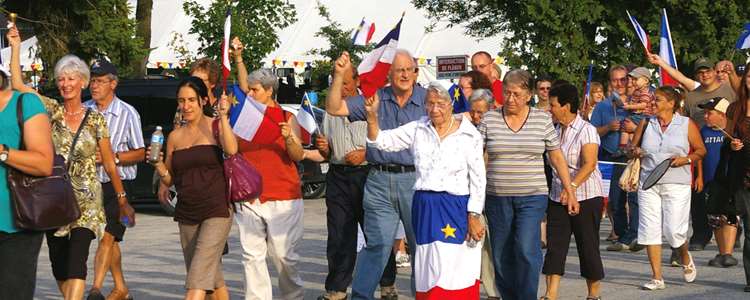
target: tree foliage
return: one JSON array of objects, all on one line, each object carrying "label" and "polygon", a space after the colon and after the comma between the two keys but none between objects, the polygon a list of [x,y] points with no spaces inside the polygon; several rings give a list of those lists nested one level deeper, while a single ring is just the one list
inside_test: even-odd
[{"label": "tree foliage", "polygon": [[243,59],[248,68],[258,68],[262,66],[261,60],[269,53],[276,49],[279,45],[277,32],[296,21],[296,13],[294,5],[282,0],[263,0],[213,1],[209,8],[205,8],[195,0],[188,0],[183,5],[186,14],[193,17],[190,33],[198,35],[201,45],[199,52],[205,56],[220,61],[221,57],[221,44],[224,33],[224,23],[229,5],[233,5],[231,13],[232,22],[231,37],[238,36],[245,46],[243,53]]},{"label": "tree foliage", "polygon": [[324,58],[316,61],[311,74],[313,89],[318,90],[324,90],[328,85],[328,77],[332,71],[333,62],[345,51],[350,53],[353,65],[358,65],[361,60],[361,55],[373,49],[373,45],[362,46],[352,44],[351,34],[356,28],[351,28],[343,27],[340,23],[333,20],[326,6],[319,2],[317,5],[319,15],[326,20],[327,24],[319,29],[314,36],[324,38],[328,43],[327,48],[322,47],[310,50],[309,54],[318,55]]},{"label": "tree foliage", "polygon": [[[19,13],[19,27],[31,26],[39,41],[39,56],[43,63],[46,71],[50,76],[57,60],[67,54],[74,54],[87,61],[94,58],[106,57],[118,66],[120,74],[127,76],[134,72],[133,61],[140,61],[147,52],[142,39],[135,36],[136,21],[127,17],[132,9],[128,5],[127,0],[100,0],[96,1],[78,0],[61,1],[53,0],[38,0],[34,1],[6,1],[3,5],[10,11]],[[25,21],[32,18],[33,22]]]},{"label": "tree foliage", "polygon": [[435,20],[447,20],[452,23],[466,25],[467,33],[479,38],[508,33],[503,43],[503,50],[499,53],[513,69],[526,65],[535,74],[548,74],[556,78],[577,82],[584,81],[588,66],[593,60],[600,78],[605,76],[607,66],[619,63],[647,64],[643,49],[627,17],[626,10],[637,19],[650,36],[652,52],[658,53],[661,9],[666,8],[669,19],[674,47],[679,69],[692,73],[692,62],[699,57],[704,56],[716,59],[729,57],[744,22],[750,19],[750,12],[747,8],[747,0],[695,0],[691,1],[669,0],[644,1],[548,0],[518,1],[483,0],[473,1],[447,0],[411,0],[417,7],[426,9]]}]

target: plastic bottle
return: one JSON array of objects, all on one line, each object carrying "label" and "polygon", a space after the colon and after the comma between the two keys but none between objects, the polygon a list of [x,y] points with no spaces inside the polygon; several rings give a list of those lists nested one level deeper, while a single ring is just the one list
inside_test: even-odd
[{"label": "plastic bottle", "polygon": [[148,158],[150,162],[154,163],[158,161],[164,140],[164,136],[162,132],[162,126],[156,126],[156,129],[151,138],[150,149],[150,154]]},{"label": "plastic bottle", "polygon": [[120,220],[120,223],[124,226],[130,228],[134,226],[134,225],[130,220],[128,216],[122,216]]}]

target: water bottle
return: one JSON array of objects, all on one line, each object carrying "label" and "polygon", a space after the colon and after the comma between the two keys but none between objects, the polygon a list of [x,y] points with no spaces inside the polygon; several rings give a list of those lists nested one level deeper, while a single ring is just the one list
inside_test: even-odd
[{"label": "water bottle", "polygon": [[150,154],[148,160],[152,163],[156,163],[159,159],[160,154],[164,140],[164,136],[163,135],[161,126],[156,126],[156,129],[151,138],[150,149]]},{"label": "water bottle", "polygon": [[120,218],[120,223],[124,226],[129,228],[134,226],[134,225],[130,220],[128,216],[122,216],[121,220]]}]

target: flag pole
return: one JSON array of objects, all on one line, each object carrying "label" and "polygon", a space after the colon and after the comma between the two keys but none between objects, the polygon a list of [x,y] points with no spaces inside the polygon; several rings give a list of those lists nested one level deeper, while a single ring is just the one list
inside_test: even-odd
[{"label": "flag pole", "polygon": [[730,54],[729,60],[730,62],[733,61],[733,58],[736,52],[736,48],[733,48]]}]

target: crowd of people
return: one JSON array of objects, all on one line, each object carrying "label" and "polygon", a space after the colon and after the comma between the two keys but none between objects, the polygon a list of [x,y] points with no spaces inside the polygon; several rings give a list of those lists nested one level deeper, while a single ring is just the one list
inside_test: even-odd
[{"label": "crowd of people", "polygon": [[[239,229],[246,299],[303,299],[304,292],[299,262],[304,209],[296,163],[305,159],[328,162],[326,207],[328,272],[321,300],[334,300],[351,299],[373,299],[379,286],[381,299],[398,299],[395,283],[397,254],[393,244],[402,223],[412,276],[410,292],[420,299],[478,299],[482,287],[490,299],[557,299],[573,234],[589,299],[601,299],[605,269],[600,252],[600,223],[606,213],[613,225],[606,251],[646,251],[652,272],[641,287],[646,290],[666,289],[661,261],[662,240],[672,248],[671,265],[680,267],[685,282],[695,282],[699,270],[690,252],[703,250],[714,235],[720,251],[707,265],[725,268],[740,264],[732,253],[744,234],[743,264],[746,277],[745,293],[750,289],[750,146],[750,71],[738,74],[732,62],[697,59],[692,79],[650,54],[648,62],[667,71],[680,85],[657,87],[647,66],[611,65],[606,85],[592,81],[589,95],[582,95],[574,84],[516,69],[503,74],[487,51],[471,55],[471,70],[456,80],[471,109],[458,113],[456,101],[440,81],[424,87],[416,83],[419,70],[409,51],[396,50],[388,73],[389,83],[368,98],[360,94],[357,70],[347,52],[333,62],[332,78],[326,100],[326,115],[312,149],[302,147],[300,124],[277,103],[279,80],[270,69],[247,70],[242,59],[243,44],[235,38],[232,58],[241,90],[266,110],[251,142],[236,136],[229,121],[230,97],[213,94],[218,82],[218,64],[206,59],[197,60],[176,90],[177,114],[162,154],[146,150],[138,111],[115,95],[118,68],[102,58],[88,64],[74,55],[65,55],[55,64],[54,75],[61,101],[44,96],[24,84],[20,66],[20,35],[14,26],[7,35],[12,51],[10,72],[0,71],[0,177],[10,168],[35,176],[50,176],[54,153],[64,156],[81,217],[67,225],[47,231],[26,230],[15,225],[8,182],[0,182],[0,299],[33,299],[40,246],[46,237],[53,274],[64,299],[131,299],[123,274],[121,246],[127,226],[135,225],[135,214],[127,199],[139,164],[149,157],[160,179],[159,199],[173,184],[181,196],[174,211],[186,268],[185,299],[230,299],[221,261],[233,222]],[[230,204],[223,159],[237,154],[255,167],[263,179],[260,197]],[[665,160],[670,165],[656,184],[646,188],[639,182],[634,190],[619,184],[634,157],[641,160],[640,182],[656,171]],[[85,292],[90,244],[97,238],[93,285]],[[598,162],[613,163],[612,183],[607,194]],[[273,295],[267,256],[278,272],[278,295]],[[108,271],[115,286],[106,298],[101,291]],[[366,245],[358,252],[358,228],[362,229]],[[545,275],[546,291],[537,295],[541,273]],[[91,91],[91,100],[81,99],[86,87]]]}]

